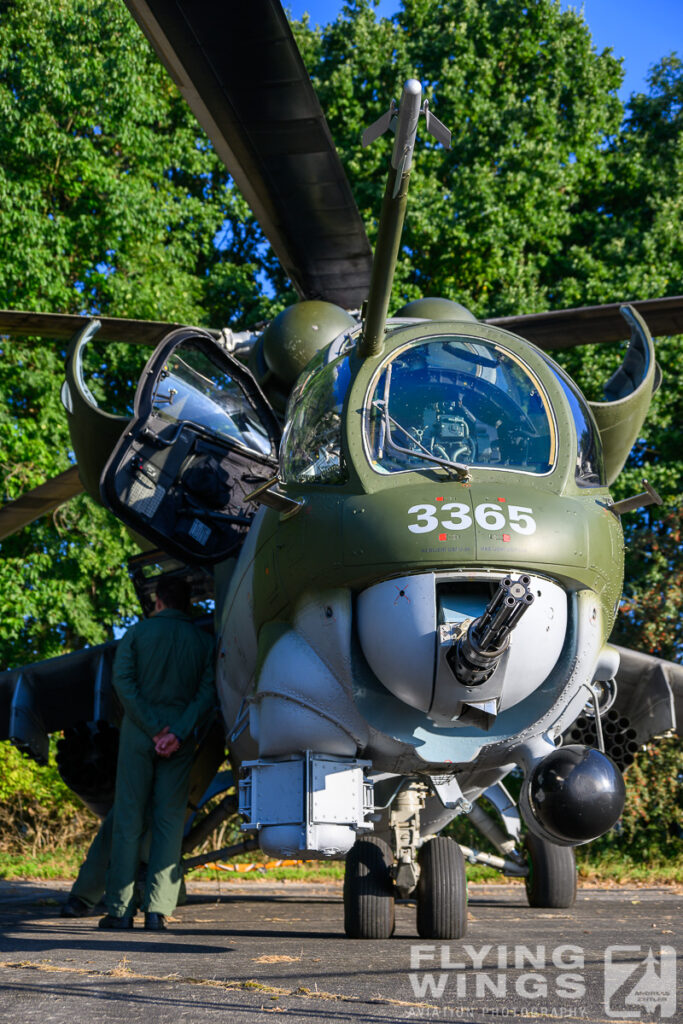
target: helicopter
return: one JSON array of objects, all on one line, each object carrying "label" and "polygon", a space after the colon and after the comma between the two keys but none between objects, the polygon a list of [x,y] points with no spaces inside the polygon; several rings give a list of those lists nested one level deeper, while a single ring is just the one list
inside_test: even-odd
[{"label": "helicopter", "polygon": [[[191,326],[3,312],[0,330],[72,335],[62,396],[78,465],[0,511],[4,536],[84,488],[126,524],[148,549],[131,569],[145,612],[160,571],[190,577],[196,598],[214,594],[218,695],[246,839],[227,853],[254,848],[281,857],[345,858],[344,927],[350,938],[387,938],[393,931],[396,898],[416,898],[418,934],[426,938],[461,938],[466,930],[465,856],[525,879],[532,906],[568,906],[575,896],[573,847],[607,832],[624,809],[623,769],[643,741],[674,728],[683,672],[676,666],[608,644],[624,579],[621,515],[660,500],[651,489],[617,504],[608,492],[630,453],[661,377],[650,332],[681,330],[683,300],[677,298],[480,322],[460,304],[437,298],[416,300],[387,315],[419,123],[444,146],[450,135],[430,110],[415,79],[363,137],[368,146],[391,129],[395,137],[374,258],[324,120],[279,2],[263,0],[240,14],[248,31],[223,34],[219,7],[129,0],[129,7],[187,98],[262,224],[302,300],[258,332],[208,331]],[[110,763],[116,707],[111,688],[112,644],[0,674],[4,737],[44,761],[48,732],[67,728],[63,758],[79,790],[94,761]],[[99,409],[83,378],[83,352],[96,334],[155,346],[138,384],[132,420]],[[631,335],[623,365],[605,385],[606,402],[589,403],[543,347],[620,338]],[[497,856],[464,849],[440,832],[458,815],[466,815],[499,852]],[[198,763],[194,792],[207,793],[223,752],[214,732]],[[85,796],[100,811],[111,798],[111,778]],[[524,775],[518,807],[504,782],[515,769]],[[498,813],[497,822],[476,802],[483,796]],[[251,89],[255,65],[268,73]],[[284,74],[292,85],[286,100],[280,92]]]}]

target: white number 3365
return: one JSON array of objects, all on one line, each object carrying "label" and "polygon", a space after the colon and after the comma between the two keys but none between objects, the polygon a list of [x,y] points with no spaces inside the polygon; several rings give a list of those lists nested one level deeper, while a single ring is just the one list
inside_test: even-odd
[{"label": "white number 3365", "polygon": [[[408,528],[412,533],[427,533],[440,528],[446,531],[457,531],[469,528],[473,524],[470,506],[460,502],[446,502],[439,507],[429,504],[420,504],[412,506],[408,511],[408,516],[416,516],[416,521],[409,523]],[[502,506],[492,503],[481,503],[474,508],[474,519],[480,527],[490,530],[501,530],[509,526],[512,531],[525,535],[532,535],[536,529],[536,523],[533,517],[533,509],[520,506],[508,505]]]}]

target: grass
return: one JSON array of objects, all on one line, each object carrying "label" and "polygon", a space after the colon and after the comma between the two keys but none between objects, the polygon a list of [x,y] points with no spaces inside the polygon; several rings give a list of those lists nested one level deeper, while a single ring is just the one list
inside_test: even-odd
[{"label": "grass", "polygon": [[[623,854],[582,852],[579,857],[579,881],[588,884],[627,884],[654,885],[683,884],[683,861],[678,858],[667,860],[658,858],[645,862],[638,862]],[[219,881],[223,883],[277,881],[320,883],[339,883],[344,878],[344,864],[338,861],[314,862],[292,867],[277,867],[266,870],[256,869],[249,872],[234,872],[205,867],[192,870],[187,877],[193,881]],[[43,879],[74,879],[87,850],[86,844],[58,851],[24,855],[0,853],[0,878],[8,880]],[[467,882],[500,884],[512,881],[492,868],[477,864],[467,864]],[[251,858],[249,862],[259,862],[257,854]]]},{"label": "grass", "polygon": [[266,870],[255,869],[248,872],[234,872],[204,867],[188,872],[187,879],[193,881],[198,880],[227,882],[297,881],[321,883],[342,881],[344,876],[344,863],[336,861],[328,862],[310,862],[294,867],[279,867]]},{"label": "grass", "polygon": [[85,856],[88,848],[87,844],[81,847],[72,846],[62,850],[32,854],[13,854],[0,852],[0,879],[12,880],[19,879],[74,879]]},{"label": "grass", "polygon": [[598,884],[603,883],[659,885],[676,884],[683,884],[683,859],[676,857],[668,860],[658,855],[644,862],[635,860],[627,854],[614,852],[598,853],[588,850],[579,858],[579,881]]}]

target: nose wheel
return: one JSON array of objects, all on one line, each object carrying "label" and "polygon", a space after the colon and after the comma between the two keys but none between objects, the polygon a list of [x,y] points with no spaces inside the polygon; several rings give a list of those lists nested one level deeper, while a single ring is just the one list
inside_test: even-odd
[{"label": "nose wheel", "polygon": [[417,930],[420,937],[428,939],[460,939],[467,933],[467,901],[465,860],[458,844],[448,837],[438,836],[425,843],[417,853],[420,872],[416,893],[417,903]]},{"label": "nose wheel", "polygon": [[347,855],[344,885],[344,926],[347,937],[363,939],[385,939],[392,935],[395,922],[395,893],[392,873],[393,855],[389,845],[377,836],[367,836],[357,840]]}]

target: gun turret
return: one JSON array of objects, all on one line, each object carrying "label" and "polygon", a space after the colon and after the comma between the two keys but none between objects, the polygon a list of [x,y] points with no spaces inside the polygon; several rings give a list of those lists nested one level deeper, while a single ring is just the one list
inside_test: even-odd
[{"label": "gun turret", "polygon": [[492,675],[509,644],[511,632],[535,599],[529,587],[531,581],[529,576],[521,575],[518,579],[504,578],[481,616],[471,622],[466,634],[455,643],[447,655],[448,662],[459,682],[465,685],[474,686],[482,684]]}]

